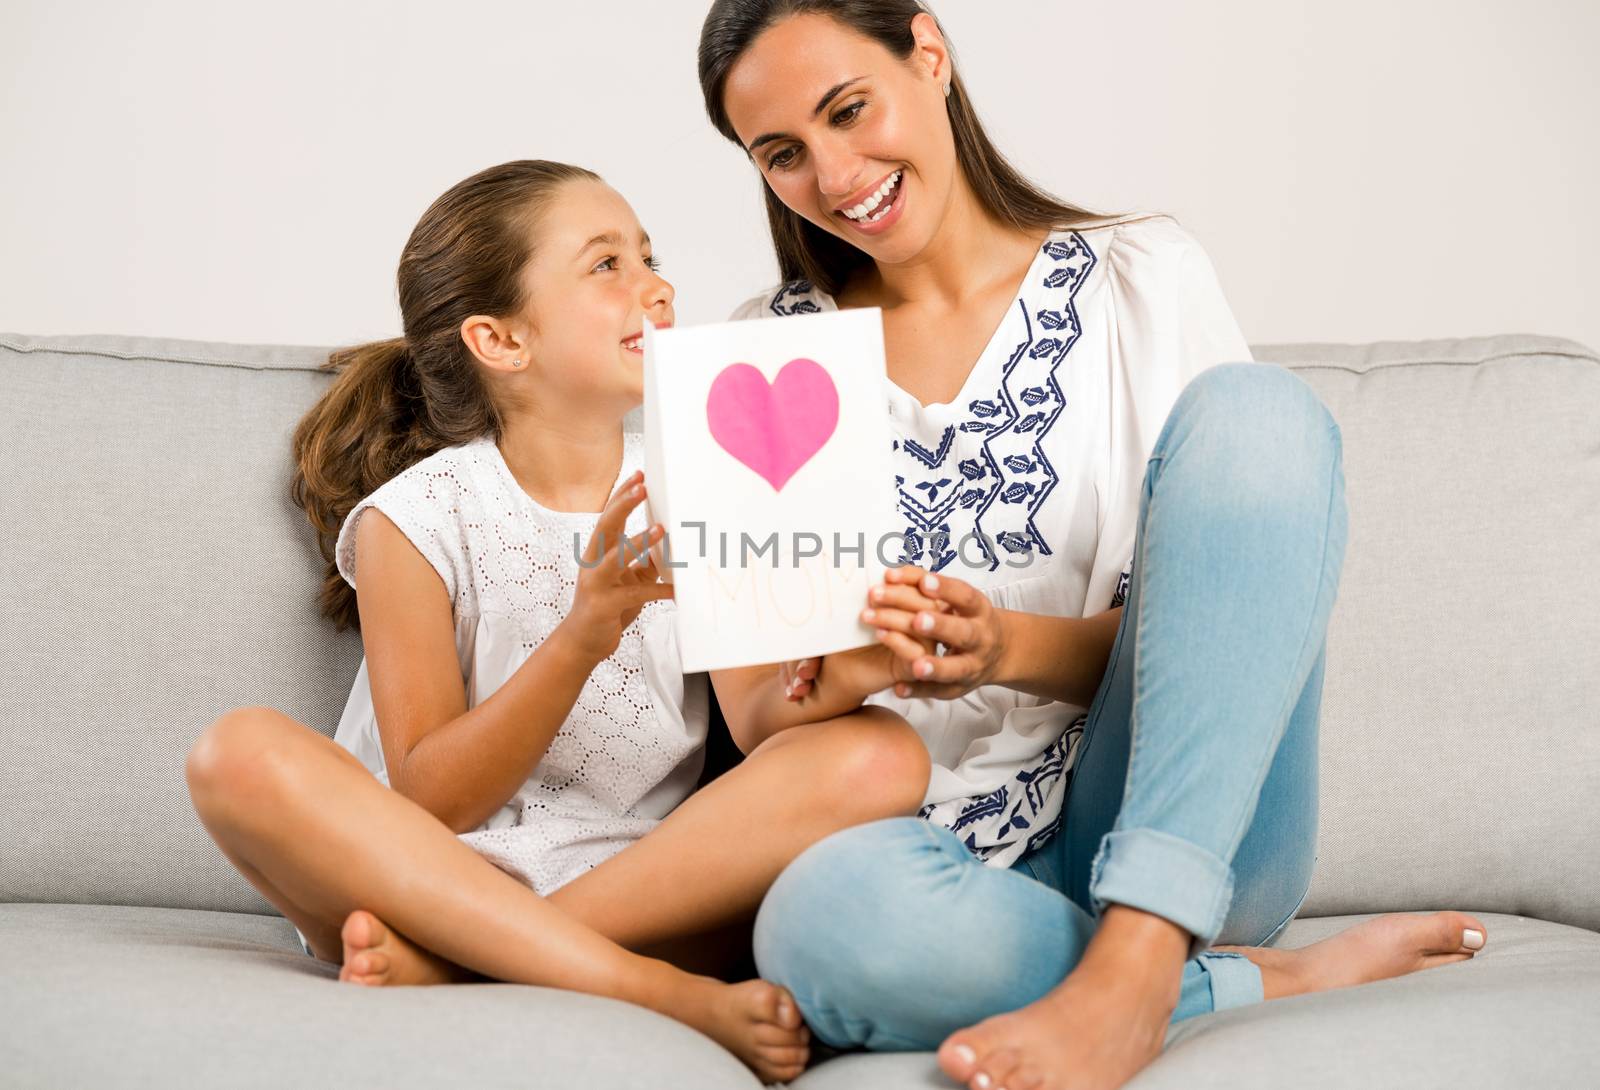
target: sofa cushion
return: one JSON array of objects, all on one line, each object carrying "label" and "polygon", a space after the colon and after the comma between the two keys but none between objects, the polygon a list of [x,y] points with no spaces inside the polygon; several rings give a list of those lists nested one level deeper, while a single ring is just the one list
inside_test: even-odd
[{"label": "sofa cushion", "polygon": [[[1475,959],[1369,985],[1273,1001],[1185,1020],[1171,1028],[1163,1055],[1127,1084],[1127,1090],[1189,1090],[1194,1087],[1225,1086],[1233,1090],[1350,1090],[1413,1090],[1418,1087],[1450,1087],[1457,1090],[1588,1086],[1600,1061],[1600,1044],[1594,1036],[1595,1011],[1600,1011],[1600,935],[1579,928],[1513,916],[1477,912],[1489,931],[1490,943]],[[951,1090],[932,1053],[844,1055],[817,1065],[791,1085],[796,1090]],[[1356,917],[1295,920],[1280,947],[1304,946],[1358,921]]]},{"label": "sofa cushion", "polygon": [[308,522],[289,497],[291,430],[328,381],[314,370],[327,350],[255,347],[114,337],[0,337],[0,432],[8,441],[0,469],[0,500],[7,515],[5,605],[0,618],[0,796],[7,835],[0,861],[0,901],[73,901],[275,911],[224,859],[192,811],[183,774],[184,755],[204,728],[232,706],[267,703],[331,735],[359,663],[360,639],[352,630],[338,636],[316,613],[321,564]]},{"label": "sofa cushion", "polygon": [[515,984],[379,989],[339,983],[335,967],[301,954],[288,921],[267,916],[187,910],[74,905],[0,904],[0,1045],[6,1086],[160,1088],[182,1085],[227,1090],[294,1087],[505,1087],[694,1087],[698,1090],[760,1090],[756,1076],[711,1040],[668,1018],[620,1001]]},{"label": "sofa cushion", "polygon": [[1304,915],[1465,906],[1600,928],[1600,693],[1600,356],[1582,345],[1551,337],[1501,336],[1452,341],[1258,347],[1257,358],[1286,364],[1314,386],[1342,427],[1351,522],[1346,564],[1330,630],[1321,745],[1321,816],[1318,860]]}]

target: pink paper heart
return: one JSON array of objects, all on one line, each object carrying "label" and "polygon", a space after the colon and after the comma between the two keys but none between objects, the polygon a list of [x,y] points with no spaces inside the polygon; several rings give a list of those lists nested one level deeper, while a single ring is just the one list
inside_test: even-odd
[{"label": "pink paper heart", "polygon": [[708,392],[706,411],[710,433],[721,447],[780,491],[799,469],[823,447],[838,425],[839,397],[829,373],[813,359],[796,358],[784,365],[770,387],[759,369],[747,363],[732,364],[718,374]]}]

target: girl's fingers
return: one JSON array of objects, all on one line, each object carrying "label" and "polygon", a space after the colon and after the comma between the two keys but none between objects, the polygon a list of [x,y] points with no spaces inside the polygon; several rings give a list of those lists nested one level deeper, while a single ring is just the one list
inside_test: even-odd
[{"label": "girl's fingers", "polygon": [[591,566],[603,555],[615,549],[623,535],[628,515],[644,498],[643,473],[640,469],[621,484],[608,500],[598,519],[584,554],[585,563]]},{"label": "girl's fingers", "polygon": [[928,573],[922,568],[915,565],[904,565],[899,567],[886,569],[884,577],[886,582],[910,585],[917,585]]},{"label": "girl's fingers", "polygon": [[621,551],[618,559],[631,570],[637,571],[647,566],[654,566],[654,558],[648,550],[664,535],[664,527],[657,523],[641,533],[620,541]]},{"label": "girl's fingers", "polygon": [[641,583],[634,590],[635,600],[642,604],[646,602],[668,599],[672,599],[674,595],[674,584],[659,582],[652,583]]},{"label": "girl's fingers", "polygon": [[816,679],[820,675],[821,659],[814,657],[800,660],[796,665],[795,675],[798,679],[809,682]]}]

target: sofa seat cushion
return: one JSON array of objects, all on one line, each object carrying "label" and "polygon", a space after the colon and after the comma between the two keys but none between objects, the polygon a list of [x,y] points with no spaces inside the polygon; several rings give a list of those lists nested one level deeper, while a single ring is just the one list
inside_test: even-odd
[{"label": "sofa seat cushion", "polygon": [[381,989],[339,983],[335,966],[303,955],[289,923],[280,917],[194,910],[66,904],[0,903],[0,1085],[24,1087],[213,1088],[353,1087],[592,1088],[691,1086],[708,1090],[759,1090],[760,1083],[742,1064],[707,1038],[665,1017],[619,1001],[523,985],[497,984]]},{"label": "sofa seat cushion", "polygon": [[[1490,944],[1472,960],[1364,986],[1278,1000],[1185,1020],[1171,1029],[1164,1054],[1127,1085],[1127,1090],[1188,1090],[1203,1086],[1225,1086],[1232,1090],[1349,1090],[1414,1090],[1419,1087],[1486,1088],[1587,1086],[1600,1066],[1600,1039],[1595,1032],[1600,1004],[1600,934],[1572,926],[1507,915],[1476,913],[1489,930]],[[954,1090],[929,1053],[908,1054],[848,1054],[817,1065],[791,1086],[796,1090]],[[1308,945],[1370,915],[1295,920],[1278,946],[1283,949]]]}]

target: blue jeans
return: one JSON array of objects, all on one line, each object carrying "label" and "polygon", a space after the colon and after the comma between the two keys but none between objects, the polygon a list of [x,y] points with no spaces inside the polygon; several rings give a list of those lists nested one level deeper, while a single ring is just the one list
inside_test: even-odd
[{"label": "blue jeans", "polygon": [[1106,672],[1093,700],[1057,835],[1007,870],[979,863],[949,830],[916,818],[894,818],[841,831],[811,847],[782,872],[755,921],[755,955],[762,977],[788,986],[817,1037],[833,1046],[912,1051],[935,1048],[952,1032],[1046,996],[1077,965],[1107,904],[1129,905],[1176,922],[1194,936],[1173,1021],[1263,999],[1256,965],[1238,954],[1206,952],[1210,944],[1265,945],[1273,941],[1302,905],[1315,861],[1318,726],[1327,627],[1337,590],[1347,533],[1340,433],[1330,414],[1306,384],[1284,368],[1231,363],[1203,371],[1178,397],[1147,463],[1138,516],[1132,579]]}]

